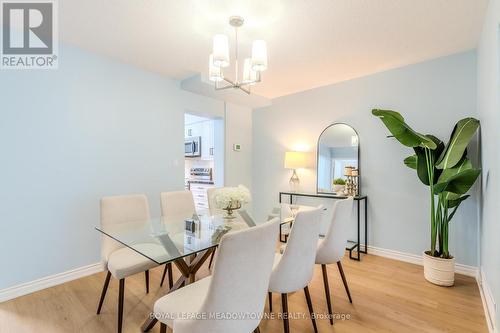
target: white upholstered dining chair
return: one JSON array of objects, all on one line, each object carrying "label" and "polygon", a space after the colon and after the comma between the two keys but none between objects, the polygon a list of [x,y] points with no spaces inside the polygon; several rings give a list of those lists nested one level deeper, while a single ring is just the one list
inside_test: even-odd
[{"label": "white upholstered dining chair", "polygon": [[[103,264],[107,271],[106,277],[98,307],[97,314],[100,314],[110,280],[111,276],[119,280],[118,313],[118,332],[122,331],[125,278],[140,272],[145,272],[146,286],[146,292],[149,292],[149,269],[157,266],[157,264],[142,255],[110,238],[110,237],[103,235],[101,242],[101,251]],[[150,218],[148,199],[145,195],[128,195],[126,196],[120,196],[106,197],[101,199],[100,208],[100,222],[102,227],[125,223],[147,223]],[[158,247],[159,252],[163,251],[161,245],[152,243],[147,243],[143,244],[134,244],[138,247],[147,247],[151,248]]]},{"label": "white upholstered dining chair", "polygon": [[[185,218],[192,217],[196,212],[193,196],[190,191],[185,190],[183,191],[178,191],[164,192],[160,193],[160,197],[161,213],[167,223],[169,218],[176,218],[181,217]],[[160,286],[163,286],[166,274],[168,273],[169,283],[169,288],[173,288],[173,282],[172,263],[166,263],[161,279]]]},{"label": "white upholstered dining chair", "polygon": [[314,265],[321,221],[322,207],[297,212],[290,234],[287,245],[282,254],[275,254],[274,264],[269,286],[269,299],[270,311],[272,311],[272,293],[277,293],[281,294],[283,314],[284,333],[289,333],[288,308],[288,298],[287,294],[303,289],[305,294],[314,329],[317,333],[317,328],[312,303],[309,292],[308,285],[312,278],[314,270]]},{"label": "white upholstered dining chair", "polygon": [[[273,265],[274,252],[279,220],[275,219],[252,228],[224,235],[219,246],[218,259],[215,263],[212,276],[200,280],[181,289],[175,291],[157,300],[154,306],[154,315],[161,323],[161,332],[166,332],[167,326],[173,329],[173,333],[247,333],[258,331],[258,327],[264,307],[271,272]],[[223,314],[252,314],[244,318],[224,317],[215,317]],[[190,318],[182,317],[182,314],[189,314]]]},{"label": "white upholstered dining chair", "polygon": [[167,217],[175,217],[187,215],[185,216],[187,217],[196,213],[196,211],[193,196],[190,191],[185,190],[183,191],[178,191],[164,192],[160,193],[161,208],[162,216]]},{"label": "white upholstered dining chair", "polygon": [[222,188],[223,187],[214,187],[212,188],[208,188],[207,191],[208,206],[210,211],[212,211],[216,209],[215,195],[216,191]]},{"label": "white upholstered dining chair", "polygon": [[321,264],[328,309],[330,317],[330,322],[333,326],[333,315],[329,287],[326,265],[336,263],[338,267],[342,280],[350,302],[352,303],[352,300],[345,275],[342,267],[341,260],[344,256],[348,237],[349,223],[351,221],[353,204],[353,197],[346,198],[348,199],[339,200],[334,203],[332,221],[324,238],[319,240],[317,245],[316,264]]}]

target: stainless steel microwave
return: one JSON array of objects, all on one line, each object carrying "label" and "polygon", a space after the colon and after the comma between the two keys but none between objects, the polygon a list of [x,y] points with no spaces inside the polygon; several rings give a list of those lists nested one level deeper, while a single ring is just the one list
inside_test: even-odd
[{"label": "stainless steel microwave", "polygon": [[201,155],[201,137],[197,136],[198,137],[191,137],[185,138],[185,157],[200,157]]}]

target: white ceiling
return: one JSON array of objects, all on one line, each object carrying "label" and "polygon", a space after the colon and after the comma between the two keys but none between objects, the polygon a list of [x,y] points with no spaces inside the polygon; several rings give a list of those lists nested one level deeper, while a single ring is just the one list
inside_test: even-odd
[{"label": "white ceiling", "polygon": [[59,2],[60,34],[62,41],[155,72],[181,80],[196,74],[206,72],[212,37],[215,33],[226,33],[232,37],[232,31],[227,24],[227,17],[233,14],[244,15],[246,22],[239,35],[242,55],[249,55],[252,39],[262,38],[268,42],[269,68],[263,75],[264,82],[255,87],[255,93],[272,98],[417,62],[474,48],[477,42],[488,0],[251,0],[63,0]]}]

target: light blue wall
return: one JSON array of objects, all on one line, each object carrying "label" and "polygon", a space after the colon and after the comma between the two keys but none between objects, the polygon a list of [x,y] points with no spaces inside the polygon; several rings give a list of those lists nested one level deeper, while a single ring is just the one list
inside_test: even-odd
[{"label": "light blue wall", "polygon": [[[411,150],[386,137],[388,131],[379,120],[371,115],[371,108],[386,108],[400,111],[414,128],[426,133],[432,133],[447,141],[456,121],[467,116],[476,116],[476,52],[466,52],[392,70],[275,99],[272,106],[254,111],[253,120],[254,155],[253,164],[254,212],[258,218],[263,218],[277,203],[277,191],[288,189],[289,170],[282,168],[285,151],[306,145],[315,153],[318,136],[324,128],[335,122],[342,122],[352,125],[360,135],[362,191],[369,196],[369,239],[372,246],[419,255],[430,247],[429,228],[429,198],[428,189],[420,183],[414,171],[404,166],[403,159],[412,154]],[[472,196],[460,209],[452,223],[450,246],[459,263],[470,265],[478,265],[478,229],[477,196]],[[298,170],[303,191],[316,191],[315,169]]]},{"label": "light blue wall", "polygon": [[[478,49],[478,106],[479,118],[482,124],[481,134],[482,146],[482,165],[483,169],[482,180],[482,208],[480,232],[480,263],[482,276],[496,302],[500,302],[500,261],[499,257],[500,251],[500,208],[500,155],[499,151],[500,135],[500,24],[500,0],[490,0],[485,22]],[[496,314],[492,312],[492,318],[496,317],[497,330],[500,325],[500,307],[497,307]]]},{"label": "light blue wall", "polygon": [[0,76],[0,249],[0,259],[3,269],[0,275],[0,289],[71,269],[99,262],[100,242],[98,232],[93,229],[99,222],[99,200],[102,196],[135,193],[147,193],[153,215],[159,214],[159,192],[167,190],[182,189],[184,185],[183,120],[185,109],[201,109],[224,114],[223,104],[181,90],[175,81],[97,56],[72,47],[62,46],[59,69],[47,71],[1,71]]}]

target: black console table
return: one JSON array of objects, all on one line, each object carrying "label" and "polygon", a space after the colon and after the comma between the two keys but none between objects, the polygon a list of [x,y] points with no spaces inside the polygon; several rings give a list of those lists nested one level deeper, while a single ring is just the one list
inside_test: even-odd
[{"label": "black console table", "polygon": [[[349,252],[349,258],[355,260],[359,261],[361,257],[360,253],[367,254],[367,234],[367,224],[368,220],[367,215],[367,203],[368,199],[366,195],[362,195],[358,196],[355,196],[354,199],[357,203],[357,241],[353,241],[349,240],[346,248]],[[293,192],[279,192],[279,204],[283,203],[282,198],[284,196],[289,196],[289,204],[293,204],[293,197],[308,197],[330,199],[345,199],[348,197],[334,194],[317,194],[313,193]],[[360,224],[361,217],[360,212],[361,201],[364,201],[364,249],[361,249]],[[353,257],[352,252],[356,249],[357,255]],[[281,238],[281,227],[280,230],[280,241],[285,242]]]}]

